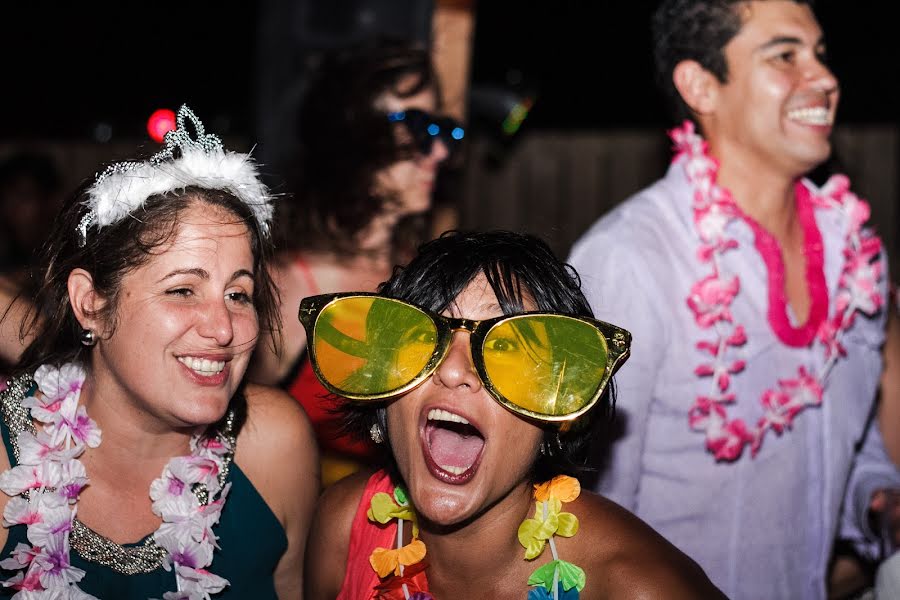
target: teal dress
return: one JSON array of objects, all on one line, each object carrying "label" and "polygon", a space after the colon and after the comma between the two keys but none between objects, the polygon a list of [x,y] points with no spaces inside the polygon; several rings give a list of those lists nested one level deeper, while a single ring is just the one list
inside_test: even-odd
[{"label": "teal dress", "polygon": [[[219,538],[212,565],[208,568],[211,572],[228,580],[231,584],[213,597],[217,600],[260,599],[276,599],[273,573],[277,564],[287,547],[287,538],[279,521],[238,465],[232,462],[227,479],[232,485],[218,524],[214,529]],[[176,589],[174,572],[166,571],[160,565],[150,572],[125,575],[112,568],[84,558],[73,548],[69,554],[72,565],[85,571],[85,577],[77,584],[83,591],[101,599],[133,599],[162,598],[163,594]],[[22,400],[7,392],[0,394],[0,432],[11,466],[16,464],[11,441],[10,431],[14,409]],[[9,537],[0,555],[0,559],[8,558],[18,543],[27,543],[25,525],[17,525],[9,528]],[[15,590],[0,587],[0,596],[7,597],[14,594]],[[0,569],[0,575],[4,580],[14,576],[15,572]],[[146,539],[133,544],[121,545],[125,548],[143,545]]]}]

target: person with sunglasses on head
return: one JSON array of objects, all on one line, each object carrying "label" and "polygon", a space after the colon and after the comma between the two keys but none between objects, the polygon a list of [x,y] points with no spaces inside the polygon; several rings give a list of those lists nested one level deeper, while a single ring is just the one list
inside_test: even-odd
[{"label": "person with sunglasses on head", "polygon": [[613,410],[611,378],[628,357],[631,335],[622,328],[593,319],[574,272],[556,258],[546,244],[531,236],[506,232],[470,234],[452,232],[422,246],[418,255],[373,293],[348,292],[307,297],[300,304],[299,317],[307,331],[311,362],[327,390],[349,400],[344,409],[345,427],[374,441],[380,450],[381,470],[358,472],[328,488],[320,499],[308,545],[306,593],[308,599],[553,598],[722,598],[697,565],[634,516],[604,498],[580,489],[579,479],[591,433]]},{"label": "person with sunglasses on head", "polygon": [[430,207],[438,169],[460,144],[465,133],[461,125],[441,115],[436,75],[427,50],[403,41],[376,40],[324,53],[312,73],[298,113],[298,155],[289,169],[292,192],[279,207],[280,249],[273,272],[283,299],[284,349],[279,356],[260,347],[251,370],[251,378],[262,383],[277,384],[290,392],[305,408],[313,421],[323,453],[323,480],[326,485],[372,458],[371,444],[355,443],[343,435],[330,407],[320,402],[325,391],[318,383],[307,358],[305,333],[295,317],[299,299],[307,295],[348,290],[371,290],[388,277],[394,265],[407,261],[413,248],[425,239],[425,216]]},{"label": "person with sunglasses on head", "polygon": [[2,594],[22,598],[176,598],[185,600],[301,597],[306,535],[318,491],[317,452],[310,425],[293,399],[281,390],[244,383],[244,376],[261,331],[278,331],[277,294],[267,268],[271,253],[272,202],[250,155],[227,151],[186,106],[182,106],[161,150],[148,159],[117,163],[105,169],[64,203],[41,257],[38,286],[30,316],[21,325],[31,342],[19,360],[17,374],[0,395],[0,485]]},{"label": "person with sunglasses on head", "polygon": [[879,557],[878,534],[870,527],[883,490],[900,485],[900,473],[887,457],[878,428],[871,425],[885,332],[886,266],[879,239],[865,225],[870,207],[850,190],[848,178],[837,174],[818,186],[805,176],[828,159],[840,90],[825,58],[825,39],[809,0],[663,0],[653,16],[657,77],[679,123],[670,133],[675,154],[666,176],[605,215],[574,245],[569,259],[582,275],[585,291],[599,317],[615,321],[635,333],[632,359],[617,378],[622,399],[622,435],[601,458],[609,462],[596,489],[638,515],[696,560],[730,598],[825,599],[835,538],[847,540],[863,557]]}]

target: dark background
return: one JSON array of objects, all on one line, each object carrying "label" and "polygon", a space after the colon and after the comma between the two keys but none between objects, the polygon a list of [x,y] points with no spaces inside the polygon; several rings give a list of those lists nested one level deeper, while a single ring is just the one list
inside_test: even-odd
[{"label": "dark background", "polygon": [[[340,43],[339,34],[362,11],[391,18],[399,6],[388,1],[343,0],[238,2],[177,2],[169,0],[136,4],[50,3],[5,2],[0,10],[0,55],[2,62],[0,139],[132,139],[145,136],[145,121],[153,109],[189,103],[216,133],[253,140],[258,139],[259,110],[268,101],[258,93],[268,69],[288,64],[287,56],[305,43]],[[655,2],[560,0],[552,2],[516,2],[482,0],[477,6],[477,24],[472,61],[472,86],[499,85],[534,93],[537,101],[522,129],[602,129],[658,127],[667,122],[653,85],[648,21]],[[838,120],[843,123],[897,123],[900,115],[900,67],[896,26],[884,13],[886,3],[819,1],[817,8],[829,46],[829,59],[844,89]],[[294,22],[284,23],[283,54],[274,57],[260,45],[260,36],[273,34],[261,25],[267,16],[290,5]],[[314,27],[321,27],[325,34],[310,42]],[[406,3],[407,7],[430,7],[430,2]],[[295,20],[300,11],[306,16],[302,25]]]}]

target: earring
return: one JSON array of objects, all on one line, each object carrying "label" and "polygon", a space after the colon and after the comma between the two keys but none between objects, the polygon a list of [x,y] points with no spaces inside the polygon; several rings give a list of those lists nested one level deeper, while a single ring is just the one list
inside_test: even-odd
[{"label": "earring", "polygon": [[381,429],[378,424],[373,424],[370,429],[370,437],[375,444],[379,444],[383,443],[384,439]]},{"label": "earring", "polygon": [[83,345],[88,347],[93,346],[97,343],[97,337],[92,329],[83,328],[80,335],[80,340]]}]

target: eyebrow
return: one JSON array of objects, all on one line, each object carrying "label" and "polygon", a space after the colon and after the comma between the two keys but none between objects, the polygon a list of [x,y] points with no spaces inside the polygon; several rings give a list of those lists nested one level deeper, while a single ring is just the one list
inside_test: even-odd
[{"label": "eyebrow", "polygon": [[[776,46],[785,44],[794,45],[802,45],[805,43],[801,38],[793,36],[779,36],[771,39],[759,46],[757,49],[761,51]],[[815,42],[814,47],[819,47],[824,45],[824,37],[820,37]]]},{"label": "eyebrow", "polygon": [[[172,271],[159,280],[157,283],[160,283],[168,279],[181,275],[193,275],[207,281],[210,277],[209,272],[202,268],[196,267],[195,268],[179,269]],[[252,279],[254,278],[253,273],[246,269],[239,269],[233,273],[229,281],[233,281],[243,276],[246,276]]]}]

